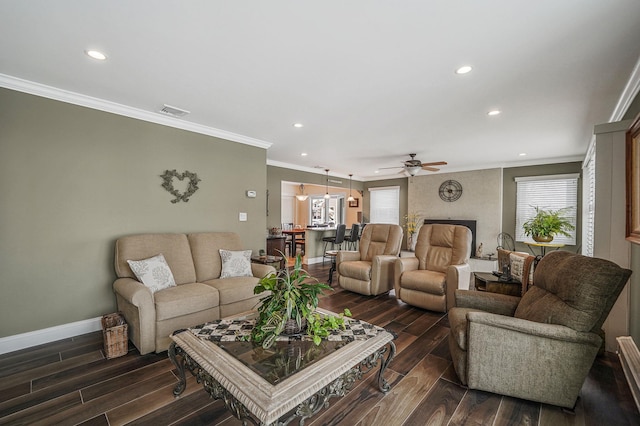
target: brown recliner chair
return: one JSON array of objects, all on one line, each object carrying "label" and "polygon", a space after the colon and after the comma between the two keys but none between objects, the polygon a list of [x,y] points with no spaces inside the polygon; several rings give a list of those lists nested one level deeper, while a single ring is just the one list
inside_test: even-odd
[{"label": "brown recliner chair", "polygon": [[521,297],[462,290],[455,291],[456,306],[449,311],[448,317],[450,325],[449,346],[455,370],[462,383],[472,388],[573,409],[585,379],[602,344],[602,339],[599,335],[602,325],[631,274],[630,270],[622,268],[610,261],[574,254],[564,251],[555,251],[546,255],[537,265],[534,274],[534,285]]},{"label": "brown recliner chair", "polygon": [[408,304],[433,311],[445,312],[454,305],[454,291],[459,288],[468,289],[470,281],[470,267],[468,263],[471,250],[472,235],[469,228],[457,225],[433,224],[425,224],[420,228],[415,249],[415,257],[400,258],[395,261],[394,278],[394,285],[396,297]]},{"label": "brown recliner chair", "polygon": [[391,224],[367,224],[362,233],[358,251],[338,251],[336,258],[336,269],[338,276],[338,283],[342,288],[365,295],[378,295],[389,291],[393,286],[393,267],[400,251],[403,234],[402,226]]}]

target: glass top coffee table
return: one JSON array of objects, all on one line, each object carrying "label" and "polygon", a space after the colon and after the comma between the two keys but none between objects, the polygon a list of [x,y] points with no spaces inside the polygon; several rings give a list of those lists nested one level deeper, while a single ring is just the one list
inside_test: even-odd
[{"label": "glass top coffee table", "polygon": [[[324,407],[328,406],[330,397],[343,397],[363,375],[380,364],[377,379],[380,390],[385,393],[391,388],[382,375],[395,354],[394,334],[381,328],[359,320],[346,318],[347,328],[334,333],[317,346],[306,336],[280,337],[272,347],[266,349],[247,340],[255,322],[255,312],[241,315],[174,332],[171,337],[173,341],[169,349],[169,357],[178,370],[179,382],[173,391],[176,396],[180,395],[186,387],[185,371],[189,370],[214,399],[222,399],[229,410],[244,424],[248,421],[254,424],[269,425],[275,423],[285,425],[298,417],[301,421],[314,415]],[[336,315],[328,311],[317,309],[321,314]]]}]

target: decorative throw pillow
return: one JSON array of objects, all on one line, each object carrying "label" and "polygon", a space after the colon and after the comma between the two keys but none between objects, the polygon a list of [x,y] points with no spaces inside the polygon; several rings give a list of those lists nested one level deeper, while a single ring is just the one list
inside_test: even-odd
[{"label": "decorative throw pillow", "polygon": [[513,254],[510,254],[511,275],[513,279],[519,282],[522,282],[524,273],[524,263],[525,259],[521,256]]},{"label": "decorative throw pillow", "polygon": [[140,282],[141,282],[150,289],[152,293],[154,293],[160,290],[171,287],[176,286],[176,284],[172,273],[162,253],[158,255],[147,259],[137,261],[131,260],[127,260],[130,267]]},{"label": "decorative throw pillow", "polygon": [[251,250],[233,251],[221,249],[219,250],[222,263],[222,268],[220,278],[240,277],[249,276],[249,277],[253,276],[251,268]]}]

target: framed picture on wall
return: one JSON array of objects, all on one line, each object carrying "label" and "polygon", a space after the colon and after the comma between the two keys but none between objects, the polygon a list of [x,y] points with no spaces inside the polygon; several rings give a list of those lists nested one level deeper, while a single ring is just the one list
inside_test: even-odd
[{"label": "framed picture on wall", "polygon": [[353,201],[349,201],[348,203],[349,207],[359,207],[359,198],[355,198]]},{"label": "framed picture on wall", "polygon": [[626,134],[626,211],[627,215],[626,222],[626,239],[631,242],[636,244],[640,244],[640,116],[638,116]]}]

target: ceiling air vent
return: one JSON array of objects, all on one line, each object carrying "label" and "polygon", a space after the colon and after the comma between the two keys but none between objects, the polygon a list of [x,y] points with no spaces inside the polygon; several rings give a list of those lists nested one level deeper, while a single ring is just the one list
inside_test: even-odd
[{"label": "ceiling air vent", "polygon": [[163,108],[159,111],[162,113],[176,117],[183,117],[190,113],[190,111],[189,111],[172,106],[165,104],[164,104]]}]

